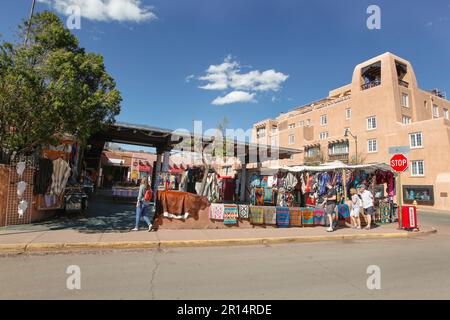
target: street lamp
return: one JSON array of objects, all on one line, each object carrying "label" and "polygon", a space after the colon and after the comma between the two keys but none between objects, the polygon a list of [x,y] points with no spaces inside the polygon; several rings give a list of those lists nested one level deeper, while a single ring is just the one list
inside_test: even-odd
[{"label": "street lamp", "polygon": [[355,163],[358,164],[358,149],[357,136],[352,134],[352,133],[349,128],[345,129],[344,137],[348,137],[350,135],[355,141],[355,148],[356,154],[355,159]]}]

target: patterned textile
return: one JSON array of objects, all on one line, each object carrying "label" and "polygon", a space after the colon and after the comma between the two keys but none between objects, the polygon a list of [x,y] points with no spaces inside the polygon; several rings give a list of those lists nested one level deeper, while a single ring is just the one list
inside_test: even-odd
[{"label": "patterned textile", "polygon": [[314,216],[314,225],[325,226],[325,211],[322,209],[317,208],[313,210]]},{"label": "patterned textile", "polygon": [[302,214],[302,224],[305,226],[313,226],[314,224],[314,212],[312,208],[308,208],[301,208]]},{"label": "patterned textile", "polygon": [[255,205],[259,206],[263,206],[264,204],[264,188],[256,188],[255,191]]},{"label": "patterned textile", "polygon": [[346,204],[342,204],[337,206],[338,208],[338,212],[339,220],[349,220],[350,218],[350,213],[349,206]]},{"label": "patterned textile", "polygon": [[276,215],[277,213],[276,207],[263,207],[264,215],[264,224],[269,225],[276,225],[277,223]]},{"label": "patterned textile", "polygon": [[268,187],[265,187],[264,190],[264,202],[267,203],[273,203],[273,189]]},{"label": "patterned textile", "polygon": [[264,216],[263,207],[251,206],[250,209],[250,222],[253,224],[263,224],[264,222]]},{"label": "patterned textile", "polygon": [[276,221],[279,228],[289,228],[290,218],[289,208],[285,207],[276,207]]},{"label": "patterned textile", "polygon": [[210,207],[210,219],[217,220],[223,220],[224,218],[224,206],[223,204],[219,204],[213,203]]},{"label": "patterned textile", "polygon": [[237,224],[238,213],[238,209],[237,205],[231,204],[225,204],[224,207],[224,224],[228,225],[233,224]]},{"label": "patterned textile", "polygon": [[301,208],[289,208],[290,218],[290,226],[295,227],[301,227],[302,225],[302,213]]},{"label": "patterned textile", "polygon": [[379,206],[379,210],[381,223],[391,223],[391,211],[390,204],[380,202]]},{"label": "patterned textile", "polygon": [[238,208],[239,218],[244,219],[248,219],[249,217],[249,206],[247,205],[239,205]]}]

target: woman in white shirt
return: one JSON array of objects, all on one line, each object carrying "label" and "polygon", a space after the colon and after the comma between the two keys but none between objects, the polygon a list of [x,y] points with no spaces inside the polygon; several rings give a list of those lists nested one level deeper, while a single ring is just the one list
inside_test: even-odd
[{"label": "woman in white shirt", "polygon": [[362,201],[358,194],[356,189],[352,188],[350,191],[351,195],[351,201],[352,203],[350,215],[351,219],[352,228],[355,229],[361,229],[360,210],[362,205]]}]

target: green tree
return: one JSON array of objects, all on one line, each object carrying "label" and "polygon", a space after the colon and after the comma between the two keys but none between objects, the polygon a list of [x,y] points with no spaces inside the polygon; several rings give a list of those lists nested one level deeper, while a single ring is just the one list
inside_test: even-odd
[{"label": "green tree", "polygon": [[49,144],[53,144],[65,134],[72,135],[84,143],[91,134],[114,122],[114,118],[120,111],[121,96],[112,77],[107,73],[102,56],[94,53],[86,53],[84,48],[80,48],[77,38],[64,26],[62,21],[53,13],[45,11],[34,16],[31,22],[30,36],[26,47],[22,44],[28,25],[28,21],[19,26],[19,39],[16,43],[1,42],[0,47],[0,149],[14,151],[21,153],[32,153]]}]

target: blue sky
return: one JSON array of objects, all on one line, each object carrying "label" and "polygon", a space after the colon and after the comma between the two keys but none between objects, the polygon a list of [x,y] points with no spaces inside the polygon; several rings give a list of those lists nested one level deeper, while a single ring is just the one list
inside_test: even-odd
[{"label": "blue sky", "polygon": [[[86,50],[103,54],[108,71],[114,76],[123,97],[122,111],[117,120],[169,128],[192,128],[192,120],[202,120],[205,127],[213,127],[226,116],[232,128],[249,128],[253,123],[326,96],[328,91],[350,82],[354,66],[363,61],[387,51],[394,53],[412,62],[420,85],[424,89],[438,87],[450,93],[450,0],[416,1],[399,0],[395,1],[333,0],[298,1],[290,0],[141,0],[93,0],[97,3],[113,1],[133,2],[139,12],[130,11],[130,17],[126,17],[125,10],[116,10],[97,18],[89,11],[90,17],[81,17],[81,30],[73,30]],[[10,40],[20,21],[28,16],[31,0],[1,0],[0,5],[0,32],[5,40]],[[217,69],[226,59],[241,81],[251,80],[248,88],[245,83],[216,90],[201,89],[209,83],[198,78],[208,76],[207,70],[212,64]],[[381,7],[381,30],[369,30],[366,26],[367,6],[375,4]],[[242,102],[217,105],[213,101],[228,94],[233,91],[241,91],[233,97]],[[86,0],[46,0],[50,5],[38,1],[37,12],[46,9],[57,10],[55,3]],[[269,78],[269,87],[260,86],[263,78]]]}]

